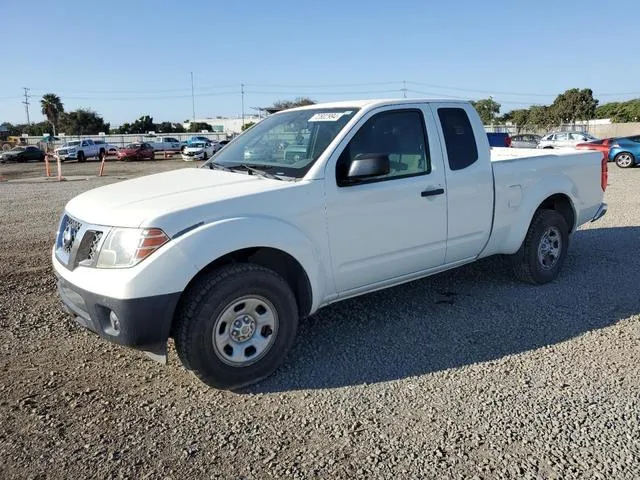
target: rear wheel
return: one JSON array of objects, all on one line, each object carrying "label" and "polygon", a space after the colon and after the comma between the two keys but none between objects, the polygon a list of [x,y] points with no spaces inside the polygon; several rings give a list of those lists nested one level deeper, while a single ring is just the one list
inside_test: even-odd
[{"label": "rear wheel", "polygon": [[78,152],[77,157],[77,161],[80,163],[85,162],[86,158],[84,152]]},{"label": "rear wheel", "polygon": [[293,343],[297,331],[298,315],[297,303],[290,287],[284,279],[274,271],[255,264],[240,263],[222,267],[204,276],[192,286],[181,303],[176,319],[173,335],[179,357],[185,368],[192,370],[200,380],[212,387],[232,390],[258,382],[271,374],[280,366]]},{"label": "rear wheel", "polygon": [[619,168],[629,168],[633,166],[635,162],[634,163],[634,158],[631,153],[627,152],[621,152],[615,156],[614,160],[616,164]]},{"label": "rear wheel", "polygon": [[569,241],[568,226],[563,216],[555,210],[544,209],[536,211],[526,236],[519,250],[511,258],[515,276],[522,281],[534,284],[542,284],[550,282],[557,277],[565,260]]},{"label": "rear wheel", "polygon": [[99,161],[103,161],[103,160],[106,155],[105,150],[100,150],[98,157]]}]

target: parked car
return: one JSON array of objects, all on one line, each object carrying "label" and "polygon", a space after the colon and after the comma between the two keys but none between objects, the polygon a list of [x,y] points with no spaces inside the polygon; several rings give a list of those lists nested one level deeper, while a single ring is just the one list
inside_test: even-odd
[{"label": "parked car", "polygon": [[604,157],[608,159],[609,152],[611,144],[617,139],[613,136],[612,138],[608,138],[581,143],[576,144],[575,148],[579,150],[593,150],[600,151]]},{"label": "parked car", "polygon": [[88,158],[98,158],[100,161],[106,155],[107,151],[105,144],[96,144],[92,139],[85,139],[83,140],[69,141],[53,151],[59,157],[61,161],[72,160],[76,160],[79,162],[83,162]]},{"label": "parked car", "polygon": [[[607,185],[607,164],[598,152],[573,150],[556,153],[528,155],[524,150],[505,148],[490,149],[480,116],[468,101],[397,99],[393,100],[362,100],[311,105],[276,112],[246,131],[199,168],[184,168],[117,182],[81,193],[65,205],[51,253],[59,297],[81,326],[110,341],[147,352],[152,358],[166,363],[168,338],[173,337],[179,359],[205,383],[217,388],[234,389],[254,383],[273,373],[282,364],[294,341],[299,320],[334,302],[398,285],[495,255],[507,255],[517,278],[530,284],[548,284],[557,278],[567,257],[570,235],[582,225],[600,219],[608,209],[602,198]],[[287,164],[281,151],[267,150],[244,163],[243,152],[255,144],[290,141],[292,124],[309,133],[298,147],[306,146],[306,156]],[[402,318],[389,319],[402,329]]]},{"label": "parked car", "polygon": [[134,142],[136,143],[131,143],[120,149],[118,151],[117,155],[119,160],[123,161],[132,160],[141,160],[148,159],[153,160],[155,157],[155,152],[153,148],[149,143],[143,142]]},{"label": "parked car", "polygon": [[209,158],[214,155],[215,151],[213,144],[210,142],[193,142],[186,146],[182,151],[181,155],[184,161],[188,161],[201,160],[205,160]]},{"label": "parked car", "polygon": [[143,139],[144,142],[149,143],[153,147],[154,151],[180,151],[182,146],[186,144],[186,142],[182,142],[174,137],[166,136],[148,136]]},{"label": "parked car", "polygon": [[489,141],[489,145],[492,147],[510,147],[512,143],[512,139],[508,132],[487,132],[487,137]]},{"label": "parked car", "polygon": [[516,148],[536,148],[542,137],[538,135],[532,134],[516,134],[511,137],[511,147]]},{"label": "parked car", "polygon": [[599,139],[585,132],[573,131],[560,131],[558,132],[553,132],[549,133],[543,137],[538,144],[537,148],[548,148],[546,149],[569,147],[575,147],[578,143],[587,142]]},{"label": "parked car", "polygon": [[45,157],[45,152],[36,146],[29,145],[25,146],[16,146],[0,154],[0,163],[11,162],[26,162],[31,160],[44,161]]},{"label": "parked car", "polygon": [[94,144],[98,146],[99,147],[104,147],[108,156],[115,155],[117,155],[118,147],[115,145],[108,143],[104,140],[100,139],[96,140],[94,140]]},{"label": "parked car", "polygon": [[628,168],[635,167],[640,161],[640,135],[635,136],[623,137],[616,138],[614,142],[611,144],[608,156],[609,160],[614,161],[619,168]]}]

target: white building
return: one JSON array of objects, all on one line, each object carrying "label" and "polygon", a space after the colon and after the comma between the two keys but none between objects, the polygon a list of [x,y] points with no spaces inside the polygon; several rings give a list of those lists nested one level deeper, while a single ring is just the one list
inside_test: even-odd
[{"label": "white building", "polygon": [[[195,123],[206,123],[211,127],[209,131],[230,134],[239,134],[242,130],[243,121],[242,117],[209,117],[205,118],[196,118]],[[252,115],[245,115],[243,123],[258,122],[263,118]],[[191,122],[186,122],[182,124],[185,130],[188,130]]]}]

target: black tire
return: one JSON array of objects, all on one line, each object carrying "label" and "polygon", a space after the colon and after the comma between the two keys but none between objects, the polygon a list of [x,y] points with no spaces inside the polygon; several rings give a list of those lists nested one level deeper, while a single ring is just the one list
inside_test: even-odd
[{"label": "black tire", "polygon": [[552,146],[547,146],[543,147],[543,149],[554,149],[554,147]]},{"label": "black tire", "polygon": [[101,163],[106,155],[106,153],[104,149],[102,149],[99,152],[98,158]]},{"label": "black tire", "polygon": [[86,161],[86,158],[84,152],[80,151],[82,152],[78,152],[77,157],[77,161],[80,163],[82,163]]},{"label": "black tire", "polygon": [[[516,278],[524,282],[538,285],[551,282],[558,276],[566,257],[569,241],[569,229],[563,216],[555,210],[544,209],[537,211],[533,218],[525,238],[518,252],[511,256],[512,265]],[[547,237],[548,243],[558,248],[555,262],[545,266],[539,255],[539,249],[547,232],[551,232],[551,237]],[[548,256],[553,259],[553,254]]]},{"label": "black tire", "polygon": [[[183,365],[206,384],[215,388],[234,390],[256,383],[275,372],[284,360],[295,339],[298,322],[298,308],[292,289],[283,278],[272,270],[251,263],[240,263],[221,267],[205,275],[190,287],[180,305],[172,332],[178,355]],[[270,345],[254,363],[239,366],[231,365],[222,360],[223,354],[214,344],[214,327],[219,320],[218,331],[232,329],[236,322],[223,322],[223,312],[228,312],[235,301],[241,302],[242,297],[251,295],[266,299],[273,307],[277,321],[275,329],[260,330],[263,339],[275,335]],[[252,342],[238,343],[229,340],[227,345],[237,349],[242,345],[248,345],[242,353],[246,356]],[[251,339],[260,331],[254,329]]]},{"label": "black tire", "polygon": [[[614,160],[616,164],[619,168],[630,168],[635,166],[634,158],[632,154],[628,152],[620,152],[615,156]],[[627,161],[630,160],[630,163]]]}]

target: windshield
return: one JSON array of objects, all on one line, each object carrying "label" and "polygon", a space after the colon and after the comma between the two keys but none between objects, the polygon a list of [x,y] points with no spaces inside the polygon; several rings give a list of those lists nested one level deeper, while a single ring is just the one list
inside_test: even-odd
[{"label": "windshield", "polygon": [[334,138],[359,109],[356,108],[316,108],[278,113],[266,118],[250,128],[222,149],[203,165],[204,169],[211,163],[229,167],[238,166],[242,164],[253,166],[273,174],[299,178],[303,177]]},{"label": "windshield", "polygon": [[81,145],[80,144],[80,141],[70,141],[72,142],[68,142],[66,145],[70,147],[77,146]]},{"label": "windshield", "polygon": [[194,143],[191,143],[190,148],[203,148],[207,145],[203,142],[198,142]]},{"label": "windshield", "polygon": [[133,143],[126,145],[125,149],[126,148],[131,149],[136,149],[141,147],[141,144],[139,143]]},{"label": "windshield", "polygon": [[16,152],[21,152],[26,150],[25,147],[17,146],[15,147],[14,147],[9,151]]}]

